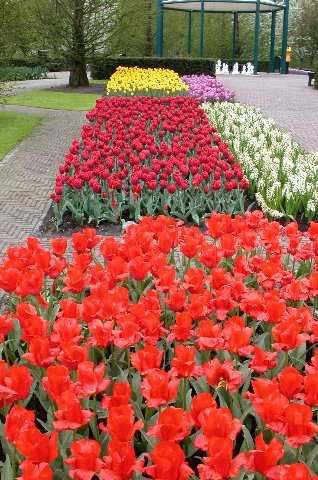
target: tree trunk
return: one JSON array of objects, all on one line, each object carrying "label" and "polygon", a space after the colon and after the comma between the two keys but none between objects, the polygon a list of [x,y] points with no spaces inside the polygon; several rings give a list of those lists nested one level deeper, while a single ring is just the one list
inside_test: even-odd
[{"label": "tree trunk", "polygon": [[153,28],[152,21],[153,23],[152,10],[152,1],[150,0],[145,0],[144,7],[145,5],[146,19],[146,32],[145,47],[144,52],[145,56],[151,56],[153,51]]},{"label": "tree trunk", "polygon": [[69,86],[73,88],[84,87],[90,86],[86,70],[86,53],[85,44],[84,21],[84,8],[85,0],[74,0],[73,20],[72,29],[72,63],[69,80]]},{"label": "tree trunk", "polygon": [[74,88],[83,87],[87,87],[89,86],[89,82],[86,69],[86,64],[84,63],[76,63],[74,62],[72,66],[71,65],[69,80],[69,87]]}]

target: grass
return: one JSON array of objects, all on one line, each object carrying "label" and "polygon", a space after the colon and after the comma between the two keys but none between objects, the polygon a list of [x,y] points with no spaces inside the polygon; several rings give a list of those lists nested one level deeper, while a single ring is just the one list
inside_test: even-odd
[{"label": "grass", "polygon": [[25,114],[21,114],[13,112],[6,112],[0,111],[0,160],[18,143],[26,137],[30,135],[35,127],[41,122],[42,118],[39,116]]},{"label": "grass", "polygon": [[106,85],[107,81],[108,80],[91,80],[89,81],[90,85]]},{"label": "grass", "polygon": [[100,95],[89,93],[64,92],[44,90],[32,90],[34,91],[29,91],[9,97],[7,103],[10,104],[50,109],[65,110],[73,110],[86,111],[92,109],[97,99],[100,98]]}]

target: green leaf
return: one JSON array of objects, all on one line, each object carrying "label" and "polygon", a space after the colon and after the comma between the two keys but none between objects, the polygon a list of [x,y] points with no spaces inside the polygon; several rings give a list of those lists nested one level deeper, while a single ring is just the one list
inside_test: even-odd
[{"label": "green leaf", "polygon": [[197,394],[209,391],[209,388],[206,381],[205,377],[200,377],[199,379],[195,380],[191,378],[190,381],[190,383],[194,389],[196,393]]},{"label": "green leaf", "polygon": [[231,409],[233,413],[236,418],[241,418],[242,414],[239,401],[236,395],[234,393],[231,398]]},{"label": "green leaf", "polygon": [[187,390],[186,399],[186,409],[189,410],[192,402],[192,392],[190,387],[188,391]]},{"label": "green leaf", "polygon": [[311,451],[311,452],[308,457],[307,462],[306,462],[309,467],[313,467],[312,466],[315,460],[318,455],[318,445],[316,445]]},{"label": "green leaf", "polygon": [[67,450],[73,439],[73,432],[71,431],[63,431],[65,432],[60,432],[59,437],[59,447],[60,453],[63,459],[67,458]]},{"label": "green leaf", "polygon": [[244,437],[248,452],[249,450],[253,450],[255,446],[254,447],[254,442],[252,437],[249,431],[245,426],[246,425],[242,425],[242,430]]},{"label": "green leaf", "polygon": [[199,449],[194,446],[194,441],[196,437],[201,433],[199,431],[194,434],[188,437],[187,436],[183,442],[183,448],[185,452],[186,458],[192,457],[198,450]]},{"label": "green leaf", "polygon": [[21,336],[21,329],[20,324],[18,320],[15,320],[13,330],[9,333],[8,338],[9,341],[10,339],[10,349],[14,352],[17,348],[20,342]]},{"label": "green leaf", "polygon": [[276,377],[287,364],[287,354],[284,352],[280,352],[279,355],[279,360],[277,365],[271,372],[271,377],[274,378]]},{"label": "green leaf", "polygon": [[4,454],[6,454],[10,453],[11,449],[11,447],[7,441],[5,436],[4,433],[4,426],[2,422],[0,422],[0,440],[2,449]]},{"label": "green leaf", "polygon": [[156,443],[157,442],[155,437],[148,436],[143,430],[140,431],[142,439],[144,440],[146,445],[147,445],[147,452],[151,452],[153,449]]},{"label": "green leaf", "polygon": [[11,464],[9,455],[7,453],[6,457],[1,473],[1,480],[14,480],[14,474],[13,469]]},{"label": "green leaf", "polygon": [[192,218],[195,224],[198,225],[200,224],[200,219],[198,214],[196,210],[192,210],[191,213]]},{"label": "green leaf", "polygon": [[138,405],[141,405],[142,401],[141,388],[141,378],[139,372],[136,372],[132,377],[131,383],[132,391],[136,398],[136,403],[137,401]]},{"label": "green leaf", "polygon": [[220,388],[217,388],[216,391],[216,393],[219,399],[220,405],[220,407],[224,408],[228,408],[229,406],[226,401],[222,392]]}]

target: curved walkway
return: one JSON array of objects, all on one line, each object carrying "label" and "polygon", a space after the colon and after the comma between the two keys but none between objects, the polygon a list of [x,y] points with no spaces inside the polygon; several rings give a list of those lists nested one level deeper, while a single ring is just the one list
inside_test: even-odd
[{"label": "curved walkway", "polygon": [[3,110],[39,115],[43,117],[42,123],[37,127],[32,135],[21,142],[0,162],[0,259],[9,245],[22,243],[26,237],[35,233],[38,228],[50,205],[49,195],[53,187],[58,166],[62,161],[72,139],[78,135],[85,118],[85,112],[49,110],[19,106],[2,106]]},{"label": "curved walkway", "polygon": [[39,90],[57,87],[62,87],[67,85],[68,83],[69,72],[50,72],[47,78],[36,80],[27,80],[23,81],[13,82],[13,90],[17,91],[21,90]]},{"label": "curved walkway", "polygon": [[307,86],[308,80],[307,75],[301,75],[291,74],[287,75],[271,74],[261,74],[256,76],[226,75],[217,76],[225,85],[236,93],[235,100],[244,103],[254,105],[260,108],[266,116],[274,119],[280,127],[293,135],[294,139],[308,151],[318,151],[318,91],[312,88]]}]

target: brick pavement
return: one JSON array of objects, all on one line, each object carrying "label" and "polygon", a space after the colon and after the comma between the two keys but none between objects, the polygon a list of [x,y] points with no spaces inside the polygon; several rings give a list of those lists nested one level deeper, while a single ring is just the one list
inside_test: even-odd
[{"label": "brick pavement", "polygon": [[20,90],[39,90],[66,86],[68,83],[69,72],[50,72],[47,78],[35,80],[29,80],[13,82],[13,88],[18,94]]},{"label": "brick pavement", "polygon": [[260,108],[266,116],[274,119],[281,128],[292,134],[297,142],[309,151],[318,151],[318,91],[307,86],[308,78],[306,75],[301,75],[291,74],[287,75],[271,74],[262,74],[250,77],[238,75],[230,76],[221,75],[217,77],[223,82],[225,86],[233,90],[236,94],[235,100],[244,103],[254,105]]},{"label": "brick pavement", "polygon": [[37,114],[44,117],[42,123],[38,126],[33,134],[15,147],[0,163],[0,258],[9,245],[22,243],[26,237],[36,232],[42,221],[50,205],[49,194],[53,187],[58,165],[62,162],[72,138],[78,136],[85,117],[85,112],[51,110],[7,105],[3,107],[4,110],[24,113]]}]

